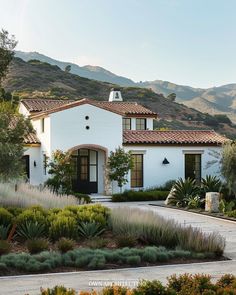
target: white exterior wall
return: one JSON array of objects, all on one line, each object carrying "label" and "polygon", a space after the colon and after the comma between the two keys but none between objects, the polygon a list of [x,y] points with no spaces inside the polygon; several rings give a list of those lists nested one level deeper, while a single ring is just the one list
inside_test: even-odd
[{"label": "white exterior wall", "polygon": [[27,117],[31,114],[30,113],[24,105],[20,102],[19,109],[19,113]]},{"label": "white exterior wall", "polygon": [[[29,155],[30,164],[29,162],[30,168],[30,184],[34,185],[38,185],[43,182],[43,175],[42,171],[43,171],[41,152],[41,148],[39,147],[32,147],[28,146],[30,147],[25,147],[24,155]],[[36,168],[34,165],[34,160],[36,164]]]},{"label": "white exterior wall", "polygon": [[[91,105],[86,104],[78,107],[71,108],[63,111],[51,114],[51,152],[58,149],[66,151],[78,145],[86,144],[99,145],[106,148],[110,151],[122,145],[122,117],[116,114],[96,107]],[[87,125],[91,128],[89,130],[85,129]],[[85,119],[86,116],[90,116],[88,120]]]},{"label": "white exterior wall", "polygon": [[[202,177],[204,177],[208,174],[213,175],[218,175],[219,165],[215,164],[207,169],[206,167],[208,162],[216,159],[211,155],[211,151],[220,151],[221,147],[209,147],[201,146],[197,147],[191,146],[171,146],[125,146],[125,151],[134,151],[134,153],[143,153],[143,177],[144,188],[155,186],[163,185],[166,181],[170,180],[174,180],[185,177],[185,158],[184,153],[192,153],[190,152],[202,153],[202,173]],[[165,165],[161,163],[166,157],[170,164]],[[124,188],[125,189],[130,189],[130,182]],[[130,173],[128,177],[129,182],[130,180]]]}]

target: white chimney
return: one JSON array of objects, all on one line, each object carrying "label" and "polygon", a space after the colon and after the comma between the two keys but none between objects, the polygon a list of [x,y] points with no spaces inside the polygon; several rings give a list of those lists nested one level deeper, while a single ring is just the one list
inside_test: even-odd
[{"label": "white chimney", "polygon": [[120,89],[116,88],[112,88],[109,96],[109,102],[117,102],[115,101],[119,102],[123,101]]}]

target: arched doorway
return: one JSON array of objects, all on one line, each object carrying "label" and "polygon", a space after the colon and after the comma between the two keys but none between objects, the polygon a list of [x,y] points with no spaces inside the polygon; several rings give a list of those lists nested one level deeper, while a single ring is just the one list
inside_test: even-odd
[{"label": "arched doorway", "polygon": [[105,177],[106,179],[105,171],[107,156],[107,149],[103,147],[95,145],[80,145],[70,149],[73,161],[74,169],[74,173],[72,185],[73,185],[73,190],[76,192],[84,193],[88,194],[93,193],[105,193]]}]

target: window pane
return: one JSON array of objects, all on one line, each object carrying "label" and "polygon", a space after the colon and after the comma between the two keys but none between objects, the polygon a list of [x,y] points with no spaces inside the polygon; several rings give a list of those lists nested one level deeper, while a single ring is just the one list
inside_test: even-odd
[{"label": "window pane", "polygon": [[201,154],[186,154],[185,157],[185,178],[190,178],[194,179],[198,182],[202,181],[201,180]]},{"label": "window pane", "polygon": [[146,130],[146,119],[144,118],[137,118],[136,121],[136,130]]},{"label": "window pane", "polygon": [[131,130],[131,119],[129,118],[123,118],[123,130]]},{"label": "window pane", "polygon": [[96,165],[97,157],[97,152],[96,151],[90,150],[90,164],[92,164]]},{"label": "window pane", "polygon": [[131,170],[131,187],[143,187],[143,155],[135,154],[137,155],[132,155],[133,161],[133,167]]},{"label": "window pane", "polygon": [[97,167],[95,166],[90,166],[90,181],[92,182],[96,182],[97,180]]}]

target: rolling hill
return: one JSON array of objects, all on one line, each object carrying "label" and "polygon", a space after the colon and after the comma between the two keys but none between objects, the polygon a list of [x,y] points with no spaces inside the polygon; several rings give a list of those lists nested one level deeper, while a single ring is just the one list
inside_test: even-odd
[{"label": "rolling hill", "polygon": [[207,112],[210,114],[225,114],[236,124],[236,84],[230,84],[217,87],[207,88],[209,89],[194,88],[189,86],[179,85],[166,81],[157,80],[153,81],[146,81],[141,83],[137,83],[125,77],[118,76],[111,72],[101,67],[93,66],[87,66],[81,67],[75,64],[67,62],[62,62],[36,52],[25,52],[17,51],[15,56],[27,61],[35,59],[60,67],[63,71],[67,65],[71,65],[71,73],[76,74],[82,77],[115,84],[128,87],[138,87],[151,89],[158,94],[161,93],[165,96],[173,92],[177,94],[176,101],[177,101],[202,112]]},{"label": "rolling hill", "polygon": [[[3,86],[6,91],[13,92],[21,98],[45,98],[80,99],[84,97],[99,100],[108,100],[110,89],[116,85],[110,83],[98,81],[81,77],[77,75],[63,71],[56,65],[51,65],[45,62],[41,62],[37,60],[33,60],[26,62],[19,58],[14,58],[13,62],[11,63],[7,77],[3,82]],[[125,101],[135,101],[144,105],[158,113],[158,120],[155,125],[158,128],[185,129],[214,129],[221,133],[232,137],[236,137],[236,128],[226,123],[219,122],[213,117],[181,104],[177,103],[165,98],[162,94],[158,94],[149,89],[144,88],[134,87],[121,87],[122,95]]]}]

